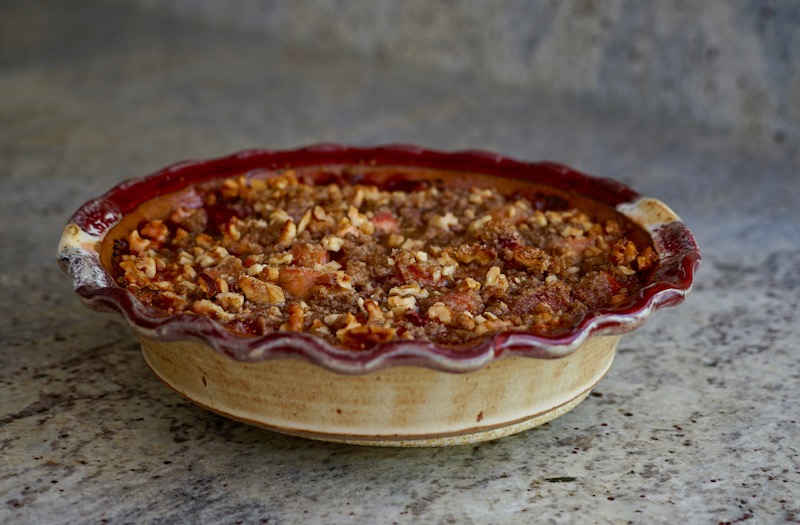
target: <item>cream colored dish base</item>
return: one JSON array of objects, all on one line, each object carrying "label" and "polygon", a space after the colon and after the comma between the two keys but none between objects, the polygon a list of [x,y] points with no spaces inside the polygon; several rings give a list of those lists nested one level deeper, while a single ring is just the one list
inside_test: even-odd
[{"label": "cream colored dish base", "polygon": [[181,395],[199,405],[224,416],[271,430],[312,439],[352,444],[402,447],[455,445],[492,440],[543,424],[569,411],[582,401],[610,368],[620,336],[598,336],[590,338],[572,354],[556,359],[513,357],[503,358],[473,372],[453,373],[412,366],[395,366],[363,375],[348,375],[332,372],[301,359],[280,358],[251,363],[235,361],[200,343],[187,341],[161,342],[141,338],[144,359],[156,375]]}]

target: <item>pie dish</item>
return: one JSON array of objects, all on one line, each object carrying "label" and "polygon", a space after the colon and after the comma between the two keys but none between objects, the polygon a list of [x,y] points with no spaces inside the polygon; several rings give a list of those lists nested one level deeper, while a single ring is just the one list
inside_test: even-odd
[{"label": "pie dish", "polygon": [[[429,446],[484,441],[537,426],[575,407],[609,370],[620,335],[641,325],[655,309],[680,303],[689,291],[701,256],[691,232],[663,202],[641,196],[617,181],[598,179],[552,163],[526,163],[484,152],[438,152],[411,146],[359,148],[327,144],[287,151],[251,150],[208,161],[184,162],[124,183],[82,206],[65,227],[58,253],[60,265],[73,278],[74,290],[88,308],[119,313],[130,323],[141,342],[146,362],[156,375],[185,398],[220,414],[280,432],[316,439],[372,445]],[[349,204],[359,191],[357,206],[274,207],[269,198],[283,197],[287,184],[307,193],[325,186],[338,193],[344,188]],[[348,269],[355,266],[351,255],[358,238],[390,264],[380,279],[358,284],[356,295]],[[247,213],[216,220],[217,200],[229,195],[243,203],[241,192],[272,187],[265,201],[248,201]],[[391,198],[440,198],[424,218],[412,205],[403,209],[407,220],[426,219],[413,228],[397,221]],[[531,230],[537,221],[553,233],[558,259],[526,246],[530,238],[548,238]],[[268,220],[255,219],[266,236],[262,243],[243,247],[253,205]],[[214,246],[190,214],[199,210],[226,246]],[[365,187],[391,211],[361,208]],[[564,249],[560,235],[594,257],[576,261],[573,249]],[[587,299],[587,289],[623,291],[604,300]],[[475,240],[486,261],[454,244]],[[554,289],[571,298],[577,309],[553,303]],[[388,231],[418,232],[431,242],[393,235]],[[425,186],[428,193],[404,193],[403,187]],[[450,205],[460,195],[477,206]],[[423,260],[436,277],[419,275]],[[484,197],[500,207],[488,210],[480,207]],[[325,256],[308,259],[309,246]],[[194,282],[172,268],[184,268]]]}]

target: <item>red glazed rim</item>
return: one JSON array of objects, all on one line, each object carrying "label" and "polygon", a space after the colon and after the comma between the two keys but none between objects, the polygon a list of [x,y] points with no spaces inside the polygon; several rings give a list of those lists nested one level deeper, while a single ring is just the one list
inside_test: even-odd
[{"label": "red glazed rim", "polygon": [[657,309],[680,304],[690,290],[700,261],[700,254],[692,232],[665,206],[658,203],[667,213],[668,221],[643,226],[650,233],[659,256],[657,267],[635,301],[621,309],[595,311],[587,315],[575,329],[564,335],[546,336],[523,332],[501,332],[474,346],[456,349],[420,341],[393,341],[362,351],[343,350],[309,334],[279,332],[254,338],[241,336],[227,330],[210,318],[187,314],[165,316],[139,302],[132,294],[117,285],[102,266],[94,243],[80,243],[67,240],[69,227],[76,224],[83,236],[95,241],[100,240],[123,216],[151,198],[176,191],[194,183],[238,174],[261,168],[274,169],[319,165],[352,165],[357,164],[411,166],[471,172],[535,182],[583,195],[615,208],[638,223],[636,209],[642,203],[654,203],[619,182],[590,176],[551,162],[529,163],[482,151],[441,152],[408,145],[393,145],[363,148],[329,144],[322,144],[293,150],[248,150],[213,160],[179,162],[148,176],[123,182],[103,195],[84,204],[71,218],[58,252],[59,264],[72,278],[75,291],[86,306],[94,310],[120,313],[140,336],[160,341],[197,340],[238,361],[249,362],[281,357],[299,357],[338,373],[364,373],[389,366],[416,365],[451,372],[466,372],[478,369],[504,356],[521,356],[535,358],[556,358],[572,353],[590,336],[621,334],[637,328]]}]

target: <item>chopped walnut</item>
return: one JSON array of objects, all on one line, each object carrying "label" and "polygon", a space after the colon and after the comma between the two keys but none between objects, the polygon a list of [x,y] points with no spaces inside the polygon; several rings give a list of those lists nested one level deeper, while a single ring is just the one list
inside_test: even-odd
[{"label": "chopped walnut", "polygon": [[550,265],[550,256],[542,249],[531,246],[523,246],[513,252],[513,259],[535,273],[540,274],[548,269]]},{"label": "chopped walnut", "polygon": [[615,242],[611,249],[610,260],[615,264],[620,266],[623,265],[627,265],[634,261],[638,255],[638,251],[635,244],[631,241],[627,239],[621,239]]},{"label": "chopped walnut", "polygon": [[148,250],[151,244],[151,240],[141,237],[138,230],[135,230],[130,233],[128,240],[128,243],[130,250],[138,254],[140,254]]},{"label": "chopped walnut", "polygon": [[445,324],[450,324],[453,320],[453,314],[449,308],[445,304],[441,302],[437,302],[430,307],[427,312],[427,317],[438,321]]},{"label": "chopped walnut", "polygon": [[485,286],[489,287],[492,286],[496,286],[501,289],[506,289],[508,286],[508,282],[506,277],[498,266],[494,266],[489,269],[486,275]]},{"label": "chopped walnut", "polygon": [[247,299],[255,303],[272,305],[285,303],[285,296],[282,288],[271,283],[265,282],[249,276],[245,276],[240,279],[237,284],[244,294]]},{"label": "chopped walnut", "polygon": [[478,290],[482,287],[480,283],[474,279],[470,277],[466,277],[456,288],[456,290],[461,291]]},{"label": "chopped walnut", "polygon": [[293,253],[287,251],[276,255],[269,258],[267,262],[271,265],[284,265],[291,264],[294,258]]},{"label": "chopped walnut", "polygon": [[468,230],[471,233],[476,233],[482,228],[486,226],[492,219],[491,215],[486,215],[474,221],[469,225]]},{"label": "chopped walnut", "polygon": [[481,265],[485,265],[494,260],[498,256],[495,250],[486,246],[478,244],[472,244],[470,245],[462,245],[452,250],[453,257],[459,262],[466,264],[476,262]]},{"label": "chopped walnut", "polygon": [[345,241],[341,237],[333,236],[328,236],[324,237],[321,241],[322,245],[326,250],[334,252],[339,252],[343,246]]},{"label": "chopped walnut", "polygon": [[244,297],[242,294],[229,292],[221,292],[216,295],[216,299],[222,308],[223,308],[227,311],[231,311],[236,312],[244,305]]},{"label": "chopped walnut", "polygon": [[304,323],[304,309],[299,303],[291,303],[287,306],[288,320],[286,330],[297,332],[302,332]]},{"label": "chopped walnut", "polygon": [[281,227],[279,239],[281,243],[288,243],[294,240],[297,234],[297,228],[295,224],[292,220],[288,220],[284,222],[282,227]]},{"label": "chopped walnut", "polygon": [[388,298],[387,303],[392,310],[395,314],[404,312],[404,311],[416,308],[416,300],[414,296],[401,296],[393,295]]},{"label": "chopped walnut", "polygon": [[296,233],[299,234],[303,233],[311,222],[312,213],[312,209],[308,209],[302,217],[296,229]]},{"label": "chopped walnut", "polygon": [[192,308],[196,313],[205,315],[218,320],[230,320],[234,318],[233,314],[227,312],[219,305],[207,299],[193,301]]},{"label": "chopped walnut", "polygon": [[411,283],[406,285],[401,286],[390,289],[389,294],[404,297],[410,296],[422,298],[426,298],[430,295],[428,291],[420,287],[420,285],[416,283]]},{"label": "chopped walnut", "polygon": [[448,212],[444,215],[437,215],[433,217],[429,223],[432,227],[441,229],[446,230],[453,226],[459,225],[459,222],[455,215],[454,216],[452,212]]},{"label": "chopped walnut", "polygon": [[206,268],[219,263],[230,254],[223,246],[215,246],[204,254],[197,258],[196,262],[203,268]]},{"label": "chopped walnut", "polygon": [[277,209],[272,211],[269,216],[270,224],[284,224],[287,222],[291,221],[293,222],[291,217],[285,210],[281,209]]},{"label": "chopped walnut", "polygon": [[364,307],[368,314],[370,322],[382,323],[385,319],[384,313],[381,309],[378,303],[370,299],[364,300]]},{"label": "chopped walnut", "polygon": [[169,234],[169,230],[162,220],[153,220],[144,225],[139,231],[142,236],[148,239],[162,243],[166,241]]}]

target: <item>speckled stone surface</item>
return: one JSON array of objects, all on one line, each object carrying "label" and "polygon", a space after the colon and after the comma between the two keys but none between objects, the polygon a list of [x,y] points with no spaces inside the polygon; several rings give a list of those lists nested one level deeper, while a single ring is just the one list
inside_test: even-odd
[{"label": "speckled stone surface", "polygon": [[337,0],[227,0],[188,0],[165,2],[158,0],[106,0],[117,3],[138,4],[159,12],[170,12],[205,21],[219,27],[231,27],[272,36],[286,42],[314,43],[373,57],[391,57],[412,64],[434,67],[478,78],[490,78],[555,93],[567,93],[606,103],[615,103],[653,113],[679,113],[700,122],[767,139],[800,141],[800,3],[782,0],[721,0],[648,2],[637,0],[451,0],[445,3],[422,0],[356,2]]},{"label": "speckled stone surface", "polygon": [[[529,91],[427,70],[287,48],[256,36],[244,36],[105,4],[7,0],[0,5],[0,471],[0,523],[8,523],[702,523],[800,523],[799,341],[800,337],[800,158],[793,142],[756,144],[664,117],[657,120],[565,98],[554,100]],[[567,415],[536,429],[482,445],[432,449],[379,449],[326,444],[278,435],[217,417],[179,398],[148,372],[131,331],[115,316],[90,312],[79,303],[53,257],[63,224],[79,205],[118,182],[181,159],[211,157],[254,146],[289,147],[321,141],[367,144],[407,141],[447,149],[480,147],[523,158],[556,160],[598,175],[615,177],[671,205],[695,231],[705,258],[694,292],[682,306],[659,312],[642,328],[624,337],[614,366],[592,396]]]}]

